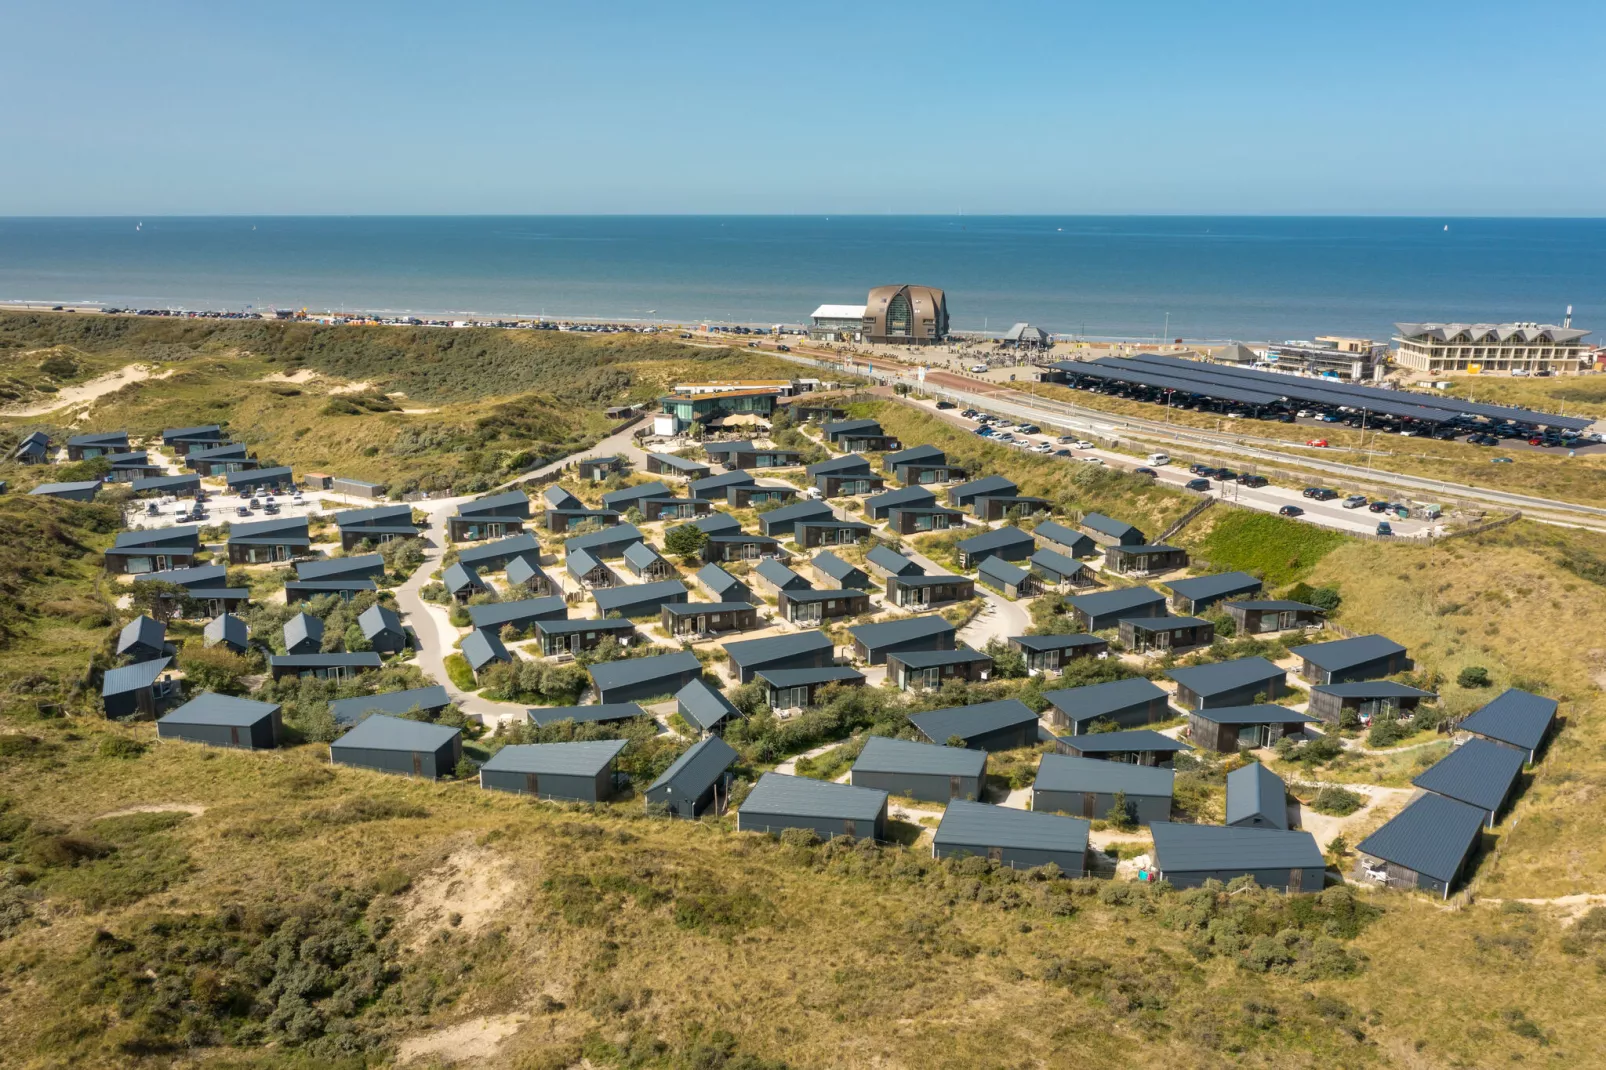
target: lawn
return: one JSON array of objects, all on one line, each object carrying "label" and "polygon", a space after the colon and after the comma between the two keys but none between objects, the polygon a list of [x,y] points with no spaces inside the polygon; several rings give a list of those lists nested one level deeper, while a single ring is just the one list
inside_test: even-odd
[{"label": "lawn", "polygon": [[1195,569],[1208,564],[1210,571],[1242,570],[1262,577],[1268,589],[1280,589],[1306,578],[1325,556],[1350,540],[1342,532],[1270,514],[1218,505],[1181,532],[1177,540],[1189,550]]}]

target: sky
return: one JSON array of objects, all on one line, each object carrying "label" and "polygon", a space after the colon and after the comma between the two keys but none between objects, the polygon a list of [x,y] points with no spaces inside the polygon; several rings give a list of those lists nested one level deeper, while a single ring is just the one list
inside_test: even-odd
[{"label": "sky", "polygon": [[0,2],[9,47],[0,69],[0,215],[882,213],[935,214],[1606,215],[1606,98],[1592,69],[1606,43],[1606,4],[1577,2],[1121,3],[634,3],[195,2]]}]

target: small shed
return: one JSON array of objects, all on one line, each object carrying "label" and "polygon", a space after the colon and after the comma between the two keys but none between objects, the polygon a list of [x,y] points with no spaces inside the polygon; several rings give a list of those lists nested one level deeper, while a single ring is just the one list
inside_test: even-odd
[{"label": "small shed", "polygon": [[1071,614],[1084,631],[1094,632],[1117,627],[1120,620],[1166,615],[1166,599],[1158,592],[1145,586],[1110,590],[1075,596],[1069,600]]},{"label": "small shed", "polygon": [[1145,534],[1135,526],[1098,512],[1086,513],[1079,526],[1084,534],[1097,543],[1104,546],[1143,546],[1147,541]]},{"label": "small shed", "polygon": [[452,775],[462,757],[461,731],[447,726],[393,717],[374,713],[329,745],[331,763],[431,779]]},{"label": "small shed", "polygon": [[594,803],[608,800],[614,795],[615,759],[628,744],[628,740],[615,739],[504,746],[479,768],[479,782],[483,789],[531,795],[545,799]]},{"label": "small shed", "polygon": [[926,801],[947,803],[953,800],[979,800],[982,796],[987,755],[984,751],[875,736],[870,736],[852,767],[850,782],[856,786],[880,789],[892,794]]},{"label": "small shed", "polygon": [[862,673],[848,666],[826,665],[815,668],[764,668],[755,672],[755,678],[767,687],[767,703],[773,711],[784,716],[809,708],[817,704],[820,690],[832,685],[849,686],[862,686],[865,679]]},{"label": "small shed", "polygon": [[655,549],[644,542],[638,542],[627,548],[624,553],[623,558],[625,565],[637,578],[645,581],[662,580],[675,575],[675,569]]},{"label": "small shed", "polygon": [[1035,550],[1035,543],[1028,533],[1014,526],[1004,526],[961,541],[957,545],[960,567],[968,569],[977,567],[986,559],[996,557],[1008,561],[1023,561],[1028,559]]},{"label": "small shed", "polygon": [[1087,566],[1060,552],[1049,549],[1038,549],[1028,559],[1029,568],[1042,587],[1051,587],[1058,591],[1089,586],[1094,582]]},{"label": "small shed", "polygon": [[1169,719],[1171,715],[1166,692],[1147,679],[1134,678],[1044,692],[1043,698],[1050,703],[1046,715],[1056,729],[1068,729],[1073,736],[1088,735],[1095,724],[1105,723],[1120,728],[1137,728]]},{"label": "small shed", "polygon": [[158,739],[175,739],[211,745],[253,750],[277,747],[281,729],[279,705],[222,695],[206,691],[157,720]]},{"label": "small shed", "polygon": [[221,646],[235,653],[243,653],[248,649],[249,637],[249,629],[245,622],[239,617],[226,613],[213,618],[202,631],[205,647]]},{"label": "small shed", "polygon": [[1482,738],[1471,738],[1412,780],[1413,786],[1477,807],[1486,813],[1488,826],[1492,829],[1498,814],[1510,797],[1523,768],[1524,757],[1521,751]]},{"label": "small shed", "polygon": [[749,586],[716,564],[703,565],[692,577],[699,583],[719,602],[757,602]]},{"label": "small shed", "polygon": [[978,579],[1012,600],[1031,596],[1041,592],[1041,584],[1033,573],[1000,557],[990,556],[981,561],[978,570]]},{"label": "small shed", "polygon": [[1375,679],[1407,671],[1413,667],[1405,647],[1380,635],[1373,634],[1329,642],[1308,644],[1292,648],[1289,653],[1300,659],[1299,677],[1313,684],[1330,684]]},{"label": "small shed", "polygon": [[1434,701],[1439,697],[1433,692],[1388,680],[1375,680],[1313,686],[1310,692],[1309,711],[1326,723],[1338,725],[1346,711],[1353,713],[1359,722],[1365,723],[1375,719],[1397,718],[1414,711],[1423,700]]},{"label": "small shed", "polygon": [[922,736],[933,743],[944,745],[957,736],[967,748],[989,751],[1002,751],[1037,745],[1039,741],[1038,716],[1017,699],[1005,699],[948,708],[910,715],[908,720]]},{"label": "small shed", "polygon": [[106,670],[103,677],[102,699],[105,716],[109,719],[124,719],[137,716],[155,717],[180,696],[179,683],[162,676],[174,659],[165,656],[160,658]]},{"label": "small shed", "polygon": [[855,657],[871,665],[882,664],[890,653],[918,651],[952,650],[955,645],[956,628],[939,615],[925,615],[884,622],[858,625],[848,630],[852,638]]},{"label": "small shed", "polygon": [[509,663],[513,662],[513,655],[506,649],[497,632],[488,629],[476,628],[463,638],[460,643],[460,652],[476,676],[495,662]]},{"label": "small shed", "polygon": [[1150,766],[1172,766],[1176,753],[1193,749],[1189,744],[1151,729],[1136,729],[1085,734],[1068,737],[1059,737],[1056,742],[1056,751],[1072,756]]},{"label": "small shed", "polygon": [[737,817],[737,830],[776,833],[794,828],[811,830],[824,840],[843,836],[884,840],[888,794],[884,791],[769,772],[763,775],[744,801]]},{"label": "small shed", "polygon": [[591,593],[600,615],[607,616],[617,612],[621,617],[634,619],[659,615],[663,606],[672,603],[686,603],[689,599],[689,592],[677,578],[655,582],[596,589]]},{"label": "small shed", "polygon": [[1476,806],[1428,791],[1412,801],[1406,808],[1358,844],[1356,850],[1360,858],[1357,876],[1389,888],[1426,890],[1445,899],[1465,871],[1479,843],[1487,812]]},{"label": "small shed", "polygon": [[872,587],[870,579],[866,572],[829,551],[825,551],[815,556],[811,562],[813,569],[833,587],[840,589],[848,588],[866,591]]},{"label": "small shed", "polygon": [[664,807],[671,816],[693,820],[711,807],[718,813],[722,805],[721,800],[729,797],[729,768],[738,758],[737,752],[716,735],[709,735],[683,752],[644,792],[646,805]]},{"label": "small shed", "polygon": [[1228,773],[1226,780],[1226,824],[1233,827],[1278,829],[1286,831],[1289,827],[1286,786],[1281,778],[1260,762],[1251,762]]},{"label": "small shed", "polygon": [[1554,720],[1558,707],[1556,700],[1518,689],[1511,688],[1460,722],[1457,729],[1527,753],[1528,762],[1534,761]]},{"label": "small shed", "polygon": [[1044,548],[1073,558],[1093,556],[1097,551],[1097,545],[1088,535],[1077,531],[1055,520],[1042,520],[1032,530],[1033,536]]},{"label": "small shed", "polygon": [[431,685],[424,687],[401,690],[330,701],[329,707],[336,724],[342,726],[354,725],[371,713],[400,717],[417,711],[433,720],[450,704],[450,698],[442,685]]},{"label": "small shed", "polygon": [[1282,738],[1301,732],[1305,724],[1319,721],[1317,717],[1272,704],[1264,703],[1240,706],[1213,707],[1193,710],[1189,716],[1189,737],[1196,746],[1221,753],[1235,753],[1240,750],[1272,746]]},{"label": "small shed", "polygon": [[321,651],[324,632],[323,620],[301,611],[286,621],[282,628],[284,645],[287,654],[314,654]]},{"label": "small shed", "polygon": [[492,589],[477,573],[473,568],[458,561],[446,567],[442,574],[442,582],[445,586],[449,595],[459,603],[467,603],[473,596],[490,593]]},{"label": "small shed", "polygon": [[376,499],[384,497],[386,489],[384,484],[361,480],[349,477],[334,477],[330,488],[332,492],[363,498]]},{"label": "small shed", "polygon": [[1090,823],[1080,819],[961,800],[949,802],[932,841],[933,858],[982,857],[1013,869],[1027,869],[1054,863],[1067,877],[1080,877],[1085,873]]},{"label": "small shed", "polygon": [[1164,654],[1210,645],[1215,639],[1215,625],[1210,621],[1194,617],[1163,617],[1120,619],[1118,626],[1120,640],[1131,651],[1137,653],[1157,652]]},{"label": "small shed", "polygon": [[812,589],[812,585],[803,577],[777,560],[767,559],[754,566],[754,572],[761,590],[765,590],[778,594],[785,591],[798,591]]},{"label": "small shed", "polygon": [[1260,579],[1246,572],[1234,571],[1170,581],[1166,585],[1172,593],[1172,606],[1179,614],[1196,615],[1223,601],[1259,593],[1263,585]]},{"label": "small shed", "polygon": [[386,606],[377,603],[358,616],[358,624],[372,649],[382,654],[390,655],[399,654],[407,648],[408,642],[407,634],[397,613]]},{"label": "small shed", "polygon": [[1178,684],[1175,696],[1176,705],[1184,709],[1197,709],[1244,706],[1276,699],[1287,692],[1285,671],[1264,658],[1254,656],[1215,663],[1166,670],[1164,674]]},{"label": "small shed", "polygon": [[1024,655],[1029,674],[1058,673],[1067,662],[1076,658],[1095,657],[1108,651],[1108,641],[1087,633],[1072,633],[1063,635],[1015,636],[1007,638],[1008,645]]},{"label": "small shed", "polygon": [[1309,832],[1160,822],[1149,825],[1155,846],[1154,875],[1178,888],[1196,888],[1211,880],[1226,883],[1240,876],[1251,876],[1258,885],[1291,894],[1321,891],[1325,883],[1326,862],[1319,847]]},{"label": "small shed", "polygon": [[600,703],[606,704],[639,700],[653,697],[674,695],[701,674],[701,664],[695,655],[687,650],[657,656],[627,659],[591,665],[589,671]]},{"label": "small shed", "polygon": [[834,648],[830,638],[817,629],[798,633],[724,644],[724,648],[729,660],[731,670],[740,684],[749,683],[759,670],[769,670],[803,668],[819,668],[832,664]]},{"label": "small shed", "polygon": [[703,736],[719,732],[727,720],[740,719],[740,713],[721,692],[699,677],[689,682],[676,694],[677,712],[685,722]]},{"label": "small shed", "polygon": [[115,651],[117,656],[131,658],[137,661],[144,661],[158,658],[175,652],[165,640],[166,625],[146,615],[140,614],[121,629]]},{"label": "small shed", "polygon": [[1114,810],[1117,793],[1123,794],[1132,820],[1143,825],[1166,821],[1171,810],[1174,776],[1172,769],[1098,760],[1054,753],[1041,756],[1033,789],[1031,810],[1064,813],[1090,820],[1108,819]]},{"label": "small shed", "polygon": [[886,655],[887,678],[901,690],[936,689],[951,681],[973,682],[988,680],[993,664],[992,656],[963,646],[950,650],[893,652]]},{"label": "small shed", "polygon": [[925,571],[919,564],[884,545],[879,543],[869,550],[866,560],[869,568],[881,577],[923,575]]}]

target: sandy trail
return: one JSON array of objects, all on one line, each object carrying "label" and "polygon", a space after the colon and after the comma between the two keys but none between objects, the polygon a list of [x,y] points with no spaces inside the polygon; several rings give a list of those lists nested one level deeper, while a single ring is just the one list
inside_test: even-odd
[{"label": "sandy trail", "polygon": [[206,812],[207,807],[200,804],[164,803],[162,804],[144,804],[111,811],[97,816],[94,820],[101,820],[144,813],[180,812],[198,816]]},{"label": "sandy trail", "polygon": [[88,381],[78,386],[65,388],[38,404],[0,410],[0,415],[19,417],[41,416],[65,408],[90,402],[120,389],[124,386],[151,378],[154,370],[147,365],[130,365],[116,371]]}]

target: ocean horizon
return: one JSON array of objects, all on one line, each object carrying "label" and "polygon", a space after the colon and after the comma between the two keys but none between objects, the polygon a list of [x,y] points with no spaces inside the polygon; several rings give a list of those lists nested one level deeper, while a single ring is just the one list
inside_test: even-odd
[{"label": "ocean horizon", "polygon": [[1337,334],[1387,339],[1396,321],[1559,322],[1573,305],[1575,326],[1599,330],[1606,314],[1606,223],[1604,219],[1194,216],[265,216],[213,217],[0,217],[0,302],[44,302],[118,307],[230,310],[285,308],[441,317],[508,316],[683,323],[802,324],[820,303],[860,304],[871,286],[912,281],[945,289],[955,330],[998,332],[1021,320],[1061,335],[1100,339],[1275,340]]}]

